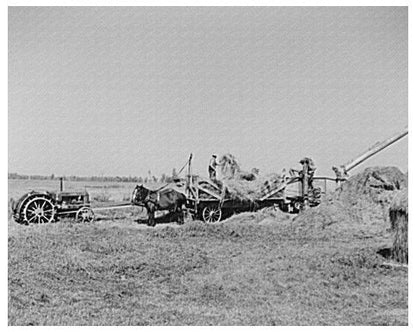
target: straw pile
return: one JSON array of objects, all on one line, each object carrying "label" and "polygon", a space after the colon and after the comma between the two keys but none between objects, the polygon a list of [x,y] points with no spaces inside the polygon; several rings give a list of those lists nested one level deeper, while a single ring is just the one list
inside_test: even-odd
[{"label": "straw pile", "polygon": [[250,172],[242,170],[239,162],[233,155],[228,153],[222,156],[219,160],[220,165],[219,169],[222,180],[222,184],[225,190],[227,196],[233,199],[238,199],[244,201],[254,201],[260,198],[269,191],[277,187],[282,181],[281,177],[277,174],[272,174],[265,176],[260,176],[258,169],[254,169]]},{"label": "straw pile", "polygon": [[[389,209],[392,205],[392,199],[401,188],[405,188],[406,184],[406,177],[400,170],[395,167],[371,167],[351,177],[345,182],[341,186],[335,193],[326,195],[319,206],[302,212],[294,221],[298,228],[312,235],[314,231],[324,231],[333,234],[342,234],[359,237],[364,236],[372,237],[377,236],[385,231],[389,216]],[[398,242],[403,242],[404,231],[403,227],[398,227],[397,232]],[[394,203],[403,210],[403,206],[407,206],[407,195],[406,202]],[[400,210],[400,209],[393,204],[393,211]],[[400,214],[405,212],[397,212]],[[395,220],[398,216],[394,216]]]},{"label": "straw pile", "polygon": [[324,233],[335,235],[341,235],[343,236],[349,233],[357,233],[356,231],[360,232],[360,218],[348,204],[340,201],[331,199],[330,197],[324,199],[322,203],[319,206],[305,210],[295,218],[294,223],[295,233],[300,233],[307,234],[311,236]]},{"label": "straw pile", "polygon": [[389,210],[392,199],[396,191],[403,189],[407,186],[407,176],[400,171],[397,167],[370,167],[350,178],[335,192],[334,199],[339,200],[348,205],[352,208],[366,220],[377,219],[388,221],[389,217]]},{"label": "straw pile", "polygon": [[375,203],[380,203],[386,197],[382,196],[387,192],[390,192],[401,189],[407,186],[407,177],[396,167],[369,167],[363,171],[349,178],[348,181],[344,182],[337,193],[338,199],[353,204],[357,204],[364,198]]},{"label": "straw pile", "polygon": [[399,262],[404,263],[408,263],[408,195],[406,190],[401,190],[394,196],[390,207],[389,212],[391,226],[394,236],[394,241],[392,251],[392,257]]}]

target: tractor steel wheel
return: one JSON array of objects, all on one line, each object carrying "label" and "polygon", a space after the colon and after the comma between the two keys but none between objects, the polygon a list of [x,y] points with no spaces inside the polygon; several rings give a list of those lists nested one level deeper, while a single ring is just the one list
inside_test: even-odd
[{"label": "tractor steel wheel", "polygon": [[40,224],[53,222],[55,220],[56,210],[55,205],[51,198],[44,196],[34,196],[27,201],[24,206],[22,214],[24,223],[28,224],[32,223],[36,223]]},{"label": "tractor steel wheel", "polygon": [[79,209],[76,214],[76,221],[79,222],[90,222],[94,221],[95,216],[93,211],[91,208],[87,207],[83,207]]},{"label": "tractor steel wheel", "polygon": [[218,206],[214,206],[210,205],[205,207],[204,208],[202,212],[202,218],[204,222],[209,223],[213,223],[218,222],[221,220],[222,214],[221,208]]}]

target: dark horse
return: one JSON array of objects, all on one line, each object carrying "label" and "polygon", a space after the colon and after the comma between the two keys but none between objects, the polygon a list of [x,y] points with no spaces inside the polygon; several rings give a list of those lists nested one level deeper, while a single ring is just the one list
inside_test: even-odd
[{"label": "dark horse", "polygon": [[178,215],[178,222],[183,224],[183,218],[182,207],[186,202],[186,196],[183,194],[171,188],[168,188],[154,191],[146,188],[142,185],[137,185],[133,192],[132,199],[132,203],[136,205],[144,206],[146,208],[148,215],[148,226],[156,226],[155,215],[155,210],[167,210],[171,213],[174,213]]}]

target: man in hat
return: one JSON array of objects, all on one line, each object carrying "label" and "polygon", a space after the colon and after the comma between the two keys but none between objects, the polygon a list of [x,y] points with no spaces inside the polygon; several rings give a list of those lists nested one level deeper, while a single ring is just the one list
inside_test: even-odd
[{"label": "man in hat", "polygon": [[[305,157],[299,162],[303,165],[306,164],[308,180],[308,186],[311,188],[313,188],[313,179],[316,168],[312,159],[307,157]],[[303,169],[301,172],[303,176]]]},{"label": "man in hat", "polygon": [[217,157],[217,155],[215,154],[213,154],[211,159],[210,160],[208,168],[209,177],[210,179],[215,181],[216,179],[216,167],[221,164],[219,164],[216,159]]}]

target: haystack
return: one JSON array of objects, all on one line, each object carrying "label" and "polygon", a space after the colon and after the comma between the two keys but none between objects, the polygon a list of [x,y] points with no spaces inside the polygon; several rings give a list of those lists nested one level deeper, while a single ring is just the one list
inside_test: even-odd
[{"label": "haystack", "polygon": [[371,167],[351,177],[340,186],[334,193],[326,195],[319,206],[307,210],[302,213],[295,219],[295,223],[298,228],[307,233],[312,234],[316,231],[320,232],[324,231],[331,235],[350,236],[360,237],[363,236],[373,237],[385,230],[391,204],[392,198],[400,189],[406,187],[406,177],[397,167]]},{"label": "haystack", "polygon": [[394,239],[392,251],[392,257],[396,260],[402,263],[408,263],[408,197],[407,190],[401,190],[394,196],[389,210],[389,214],[391,226],[394,235]]},{"label": "haystack", "polygon": [[396,167],[370,167],[351,177],[345,182],[341,186],[337,193],[337,198],[343,201],[348,202],[351,204],[355,204],[364,199],[366,199],[375,203],[380,203],[380,195],[382,196],[387,192],[403,189],[407,186],[407,180],[405,175]]},{"label": "haystack", "polygon": [[366,220],[374,220],[378,219],[388,222],[389,216],[389,209],[392,198],[397,191],[406,187],[407,183],[406,176],[396,167],[369,167],[363,171],[352,176],[339,187],[334,195],[334,199],[341,201],[349,205]]}]

